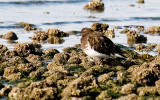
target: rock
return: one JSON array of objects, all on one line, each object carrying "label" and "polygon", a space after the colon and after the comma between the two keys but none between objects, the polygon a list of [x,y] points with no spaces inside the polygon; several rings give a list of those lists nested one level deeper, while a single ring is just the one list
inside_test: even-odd
[{"label": "rock", "polygon": [[120,98],[117,99],[119,100],[141,100],[141,98],[140,98],[135,94],[128,94],[130,95],[120,97]]},{"label": "rock", "polygon": [[27,60],[32,63],[36,65],[37,66],[43,66],[43,64],[42,60],[43,60],[39,55],[29,54],[30,55],[26,57]]},{"label": "rock", "polygon": [[156,33],[160,33],[160,26],[150,26],[152,27],[147,27],[149,28],[145,29],[145,33],[156,34]]},{"label": "rock", "polygon": [[7,96],[10,91],[12,90],[12,86],[10,85],[5,85],[5,87],[0,90],[0,95],[5,96]]},{"label": "rock", "polygon": [[12,90],[9,94],[9,99],[19,100],[23,99],[30,100],[32,99],[37,100],[49,100],[56,99],[55,94],[57,94],[57,89],[53,87],[45,87],[47,84],[44,82],[34,82],[32,83],[31,84],[31,85],[25,89],[16,87],[12,89]]},{"label": "rock", "polygon": [[109,25],[108,24],[104,24],[95,22],[95,23],[92,24],[91,29],[95,31],[99,31],[100,32],[105,33],[109,27]]},{"label": "rock", "polygon": [[149,52],[147,51],[152,51],[157,45],[158,44],[154,44],[148,43],[147,46],[143,45],[144,44],[140,44],[136,46],[136,50],[141,52],[145,51]]},{"label": "rock", "polygon": [[55,54],[53,59],[54,59],[55,62],[60,63],[66,63],[70,57],[69,54],[65,53],[57,53],[59,54]]},{"label": "rock", "polygon": [[24,57],[25,56],[29,56],[29,54],[34,54],[37,55],[35,54],[40,55],[42,54],[42,52],[40,48],[41,47],[40,44],[28,43],[22,43],[20,44],[16,44],[14,45],[14,49],[18,54],[20,56]]},{"label": "rock", "polygon": [[39,67],[40,66],[36,66],[31,63],[25,63],[23,64],[18,64],[17,68],[19,72],[20,71],[22,74],[23,72],[23,75],[27,76],[32,72],[36,71]]},{"label": "rock", "polygon": [[144,26],[136,26],[136,27],[138,31],[139,32],[143,32],[144,30]]},{"label": "rock", "polygon": [[47,81],[40,81],[36,82],[33,82],[30,84],[31,85],[27,87],[24,92],[25,92],[26,95],[29,96],[30,99],[41,100],[49,100],[56,99],[57,95],[56,97],[57,93],[57,89],[55,87],[51,86],[50,85],[45,82]]},{"label": "rock", "polygon": [[93,10],[100,11],[100,12],[104,10],[104,2],[103,4],[102,0],[91,0],[91,2],[90,2],[82,8],[85,8],[83,9]]},{"label": "rock", "polygon": [[156,95],[157,94],[157,90],[156,87],[150,87],[152,86],[148,87],[150,86],[146,86],[144,87],[139,87],[137,90],[137,91],[140,97],[141,96],[152,95]]},{"label": "rock", "polygon": [[60,53],[57,49],[47,49],[43,51],[44,55],[48,57],[53,58],[55,54]]},{"label": "rock", "polygon": [[23,28],[27,31],[36,30],[38,28],[32,27],[35,25],[23,22],[20,22],[16,24],[22,27],[25,27]]},{"label": "rock", "polygon": [[53,73],[52,74],[48,76],[47,75],[48,72],[44,73],[43,77],[44,75],[46,78],[46,83],[50,85],[56,85],[56,82],[59,80],[61,80],[65,78],[66,77],[66,73],[62,72],[57,72],[59,71],[55,72],[57,71],[48,71]]},{"label": "rock", "polygon": [[121,91],[122,94],[129,94],[134,93],[135,89],[136,91],[136,86],[133,84],[125,84],[127,85],[123,85]]},{"label": "rock", "polygon": [[10,30],[7,34],[3,35],[3,38],[10,40],[17,40],[18,38],[16,34],[17,33],[15,33],[11,31]]},{"label": "rock", "polygon": [[7,50],[5,53],[5,57],[10,58],[12,58],[18,56],[17,52],[14,50]]},{"label": "rock", "polygon": [[115,74],[117,74],[117,79],[119,83],[124,83],[122,84],[129,82],[127,81],[131,81],[128,79],[128,74],[130,74],[126,71],[119,71]]},{"label": "rock", "polygon": [[6,78],[12,74],[19,72],[18,71],[18,70],[15,66],[11,66],[6,68],[5,67],[3,77]]},{"label": "rock", "polygon": [[29,76],[31,79],[35,79],[39,80],[44,76],[42,76],[47,70],[47,68],[45,67],[39,67],[36,71],[32,71],[29,75]]},{"label": "rock", "polygon": [[14,100],[20,100],[25,99],[29,100],[29,96],[24,93],[24,90],[17,87],[14,87],[8,95],[9,99]]},{"label": "rock", "polygon": [[110,94],[108,94],[107,89],[106,91],[102,91],[96,98],[96,100],[112,100],[112,96],[111,98]]},{"label": "rock", "polygon": [[74,50],[77,54],[79,51],[83,51],[78,47],[67,47],[62,50],[67,53],[72,53]]},{"label": "rock", "polygon": [[115,37],[115,33],[113,28],[112,28],[109,30],[105,31],[104,35],[108,37],[109,38],[114,38]]},{"label": "rock", "polygon": [[115,73],[111,73],[105,74],[107,73],[103,74],[98,77],[98,83],[101,84],[105,84],[107,81],[113,79],[111,78],[112,74],[113,74]]},{"label": "rock", "polygon": [[14,66],[10,66],[12,67],[8,67],[4,69],[4,72],[3,77],[7,79],[8,80],[12,81],[19,80],[22,78],[22,73],[18,71],[18,69]]},{"label": "rock", "polygon": [[141,35],[134,30],[130,30],[132,31],[128,31],[127,34],[127,40],[130,41],[135,41],[135,43],[142,43],[142,42],[146,43],[147,39],[147,37],[146,37],[142,35]]},{"label": "rock", "polygon": [[81,77],[74,80],[64,89],[61,95],[62,95],[62,99],[65,100],[63,99],[68,99],[74,97],[80,97],[87,96],[92,94],[91,91],[92,89],[93,93],[97,91],[95,90],[93,90],[97,88],[97,86],[95,78],[93,76],[89,76],[87,77]]},{"label": "rock", "polygon": [[47,40],[48,43],[53,44],[60,44],[64,42],[64,39],[63,39],[59,37],[49,37]]},{"label": "rock", "polygon": [[70,57],[68,61],[69,64],[80,64],[81,63],[81,59],[78,57]]},{"label": "rock", "polygon": [[7,47],[2,44],[0,44],[0,54],[1,56],[5,54],[4,53],[9,49]]},{"label": "rock", "polygon": [[34,33],[36,34],[31,37],[33,40],[39,40],[37,41],[43,40],[43,41],[47,40],[48,36],[46,32],[44,31],[37,31]]},{"label": "rock", "polygon": [[143,0],[137,0],[137,3],[145,3],[145,1]]},{"label": "rock", "polygon": [[92,75],[96,77],[100,75],[108,72],[108,70],[109,66],[105,65],[107,66],[100,66],[102,67],[98,66],[94,65],[96,66],[93,66],[87,70],[83,73],[82,73],[80,77],[86,77]]},{"label": "rock", "polygon": [[123,30],[119,33],[125,33],[125,34],[130,31],[130,30],[126,28],[126,29]]},{"label": "rock", "polygon": [[48,29],[46,32],[47,35],[48,33],[48,37],[65,37],[70,35],[66,33],[57,29],[53,28],[54,29]]},{"label": "rock", "polygon": [[130,71],[132,70],[128,71],[130,70],[127,71],[131,72],[132,78],[131,77],[132,82],[137,82],[135,83],[142,84],[153,85],[155,82],[156,81],[159,79],[158,77],[160,73],[159,67],[160,65],[159,63],[154,63],[154,61],[153,61],[149,63],[144,63],[140,66],[135,67],[134,70]]}]

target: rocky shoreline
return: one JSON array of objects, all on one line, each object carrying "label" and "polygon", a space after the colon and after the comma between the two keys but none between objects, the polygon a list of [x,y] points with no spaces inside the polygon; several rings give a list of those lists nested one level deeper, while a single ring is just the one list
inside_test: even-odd
[{"label": "rocky shoreline", "polygon": [[[105,99],[109,100],[113,99],[122,100],[128,99],[133,100],[133,99],[140,100],[152,98],[156,98],[160,95],[159,88],[160,63],[160,59],[159,54],[154,56],[147,54],[138,54],[135,50],[143,52],[144,51],[152,51],[155,47],[159,53],[159,44],[149,44],[145,46],[141,44],[136,47],[135,49],[123,46],[124,45],[117,44],[120,48],[127,52],[127,58],[107,58],[103,60],[104,64],[103,66],[96,65],[96,62],[89,60],[87,55],[81,50],[80,44],[78,44],[73,47],[68,47],[63,49],[63,52],[60,52],[56,49],[41,49],[41,44],[32,42],[34,43],[15,43],[13,50],[9,50],[4,44],[0,44],[0,79],[4,81],[0,81],[0,96],[6,96],[12,100],[32,99],[41,100],[60,99],[64,100],[69,99],[95,99],[100,100]],[[48,37],[50,36],[57,37],[69,36],[69,34],[61,31],[57,29],[50,29],[47,31],[39,31],[35,32],[37,38],[33,38],[39,40],[39,39],[48,40],[41,37]],[[134,30],[128,30],[128,33],[124,32],[127,36],[129,41],[141,41],[148,39],[140,34]],[[108,31],[109,25],[101,23],[94,23],[91,27],[94,31],[99,31],[105,34]],[[10,32],[5,35],[1,37],[3,38],[13,40],[12,36],[17,38],[14,32]],[[155,28],[154,26],[152,30],[156,31]],[[114,30],[110,33],[113,34]],[[145,29],[150,31],[150,29]]]}]

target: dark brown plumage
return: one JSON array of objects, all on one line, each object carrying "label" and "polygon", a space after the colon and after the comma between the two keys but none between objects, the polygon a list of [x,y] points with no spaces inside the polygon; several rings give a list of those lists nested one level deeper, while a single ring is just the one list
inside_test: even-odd
[{"label": "dark brown plumage", "polygon": [[125,57],[124,55],[124,51],[123,51],[117,46],[108,38],[101,33],[102,32],[93,31],[92,29],[88,28],[83,28],[81,32],[82,37],[81,40],[81,47],[85,53],[89,56],[97,59],[100,60],[103,58],[111,56],[114,56],[118,54],[119,55],[123,57]]}]

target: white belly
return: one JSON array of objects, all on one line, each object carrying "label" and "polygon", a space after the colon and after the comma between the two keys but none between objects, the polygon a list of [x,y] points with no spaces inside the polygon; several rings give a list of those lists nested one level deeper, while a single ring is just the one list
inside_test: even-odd
[{"label": "white belly", "polygon": [[[108,55],[105,54],[103,54],[96,51],[93,48],[92,49],[90,45],[88,45],[86,49],[84,49],[84,51],[89,56],[100,60],[101,58],[106,58],[106,57],[109,57]],[[89,44],[89,43],[88,43]]]}]

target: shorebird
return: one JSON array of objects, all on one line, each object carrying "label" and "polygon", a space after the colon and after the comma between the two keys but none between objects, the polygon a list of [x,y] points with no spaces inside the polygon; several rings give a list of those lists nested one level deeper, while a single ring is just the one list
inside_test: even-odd
[{"label": "shorebird", "polygon": [[122,50],[117,46],[108,38],[105,36],[100,32],[94,31],[90,28],[83,28],[81,31],[81,47],[84,52],[90,57],[91,57],[96,60],[98,60],[98,64],[101,65],[102,65],[102,62],[103,58],[107,58],[112,56],[117,57],[125,57],[124,55],[124,51]]}]

